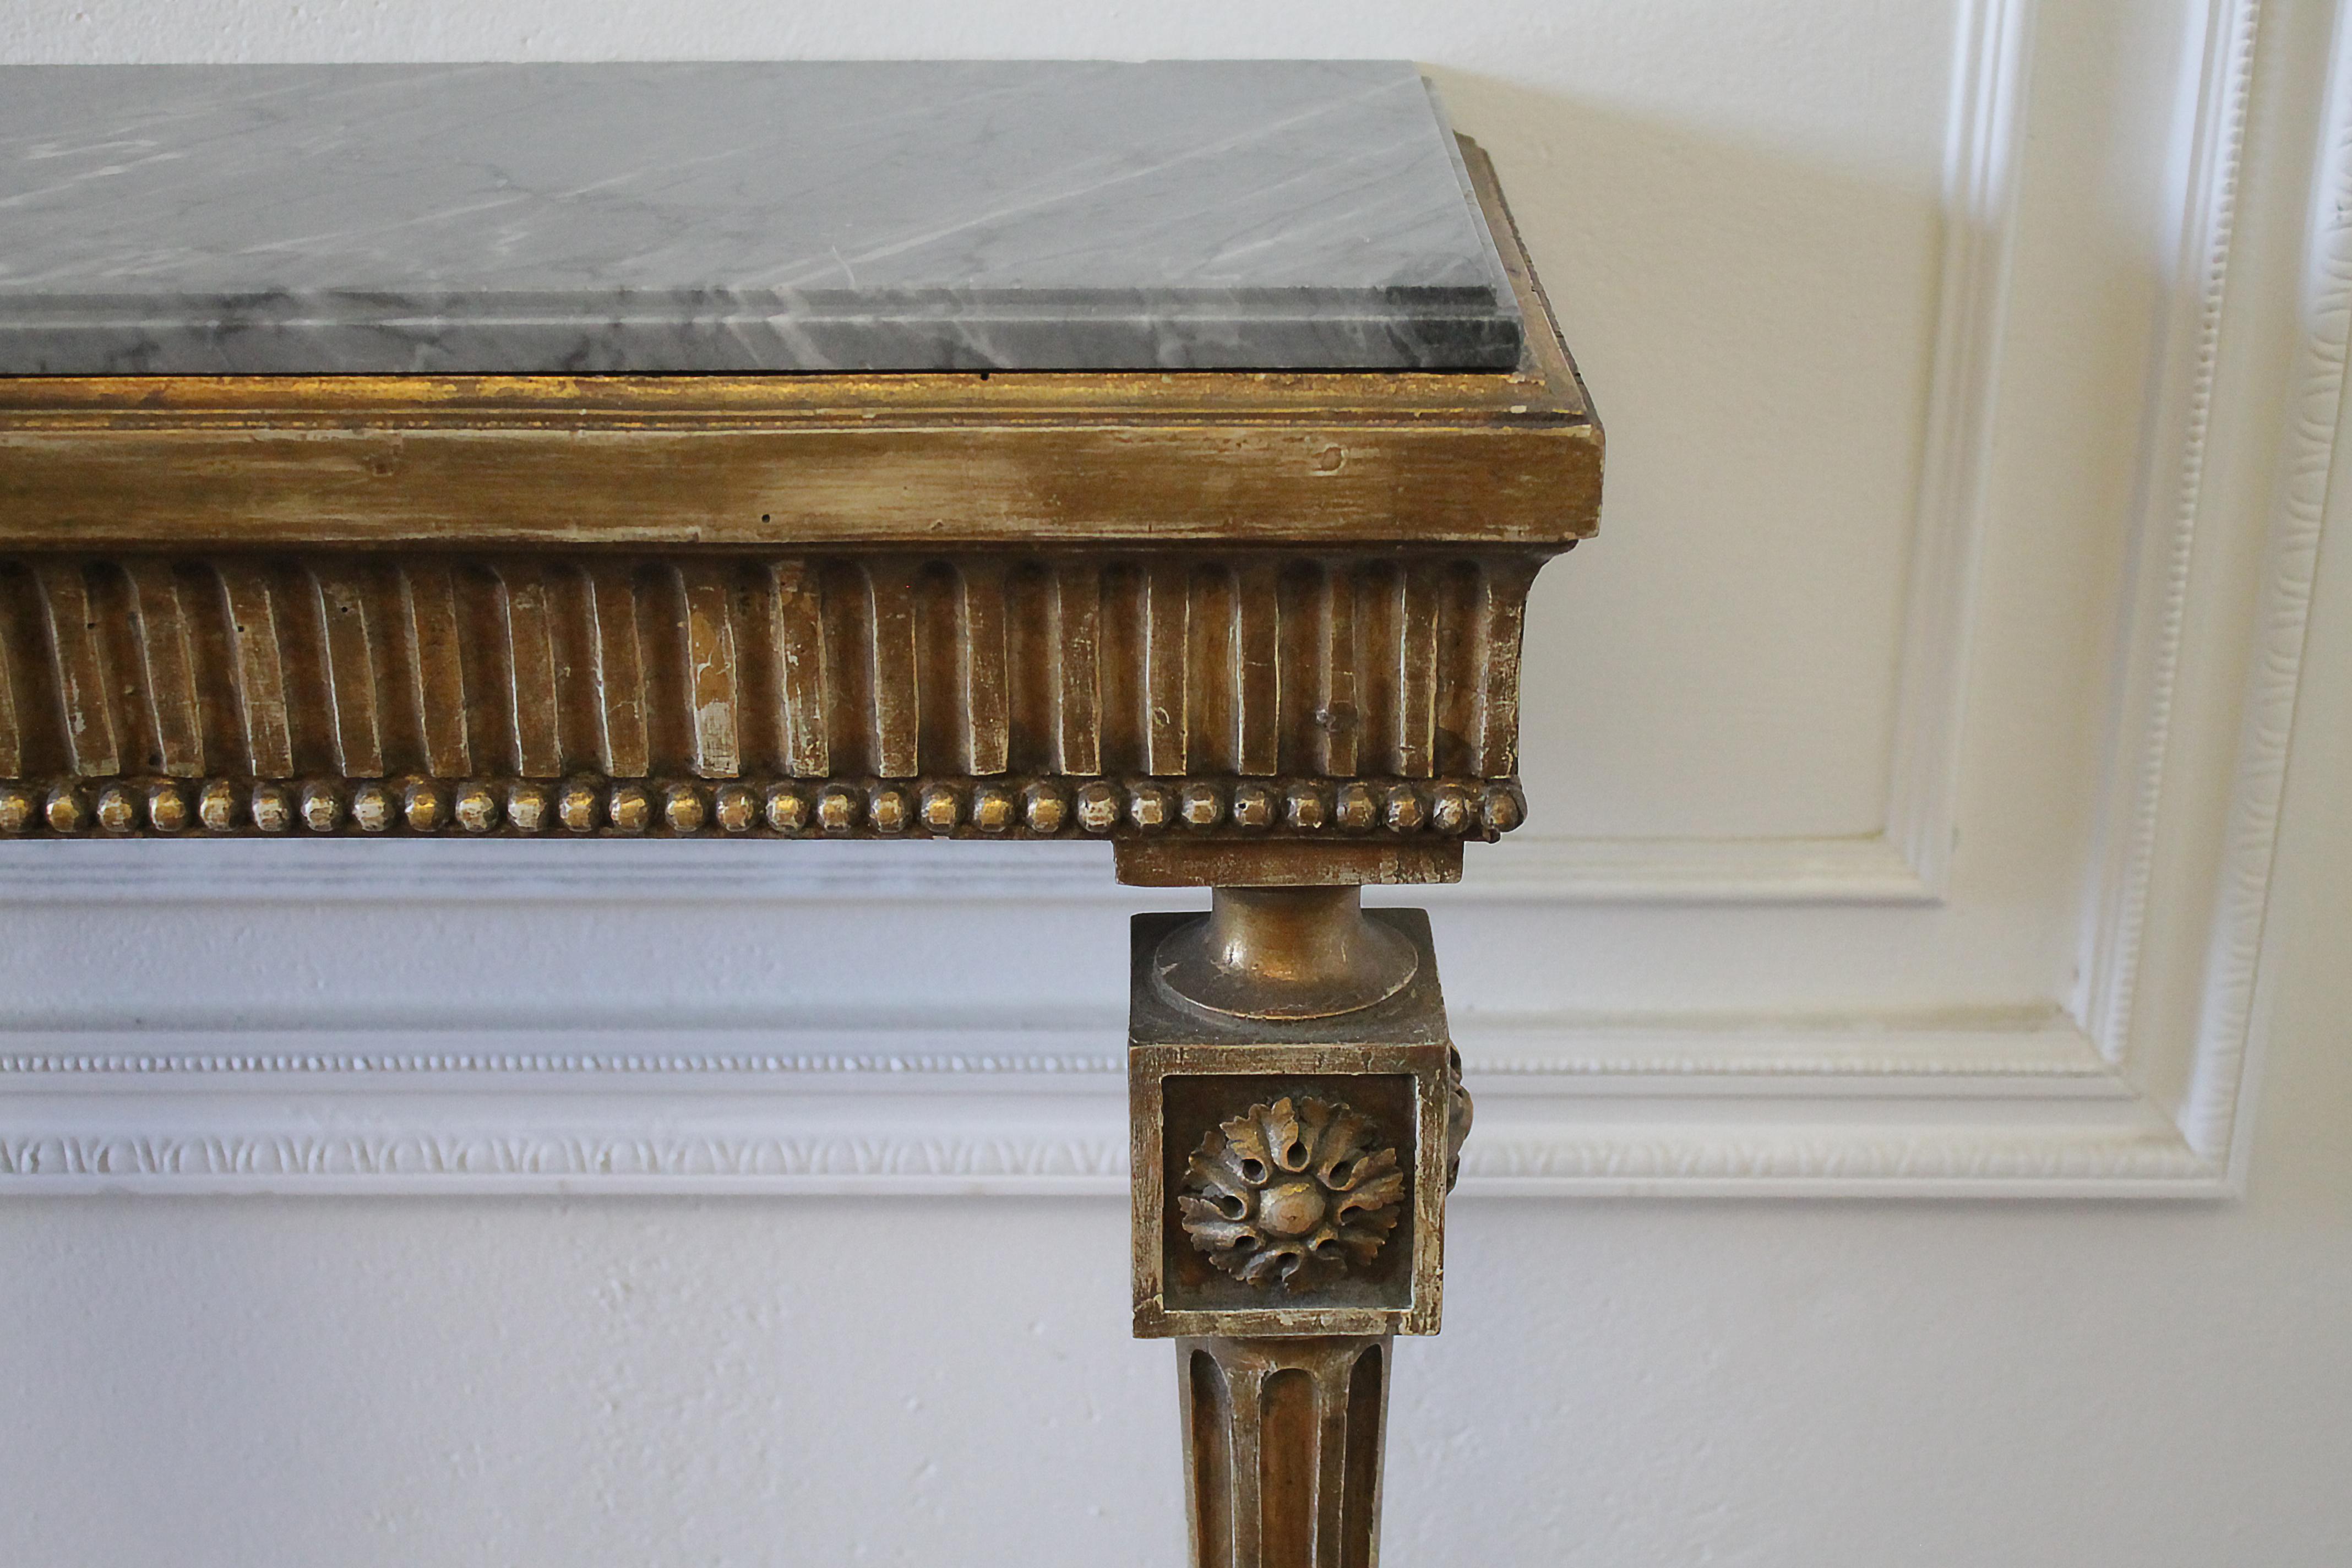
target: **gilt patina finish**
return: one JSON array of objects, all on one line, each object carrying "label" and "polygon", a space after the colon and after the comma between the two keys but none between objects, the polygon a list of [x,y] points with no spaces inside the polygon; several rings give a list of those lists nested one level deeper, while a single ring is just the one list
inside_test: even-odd
[{"label": "gilt patina finish", "polygon": [[1590,532],[1598,505],[1601,437],[1475,151],[1471,159],[1532,332],[1510,374],[835,375],[817,377],[0,378],[0,831],[821,833],[1321,838],[1489,837],[1517,824],[1517,662],[1527,589],[1540,562]]},{"label": "gilt patina finish", "polygon": [[[1136,1333],[1177,1337],[1193,1560],[1198,1568],[1343,1568],[1376,1560],[1381,1451],[1391,1336],[1439,1331],[1444,1205],[1471,1113],[1447,1026],[1426,915],[1417,910],[1363,910],[1360,887],[1219,888],[1210,918],[1147,914],[1134,920],[1129,1061]],[[1171,963],[1171,951],[1206,958],[1190,970]]]},{"label": "gilt patina finish", "polygon": [[1108,838],[1124,881],[1219,889],[1213,917],[1141,916],[1135,931],[1130,1046],[1136,1332],[1179,1341],[1193,1562],[1202,1568],[1370,1568],[1393,1334],[1437,1331],[1445,1195],[1470,1121],[1424,916],[1360,908],[1360,885],[1455,880],[1465,843],[1517,826],[1520,626],[1537,568],[1595,531],[1602,437],[1479,153],[1464,153],[1526,329],[1517,368],[1504,372],[0,378],[0,834]]},{"label": "gilt patina finish", "polygon": [[1245,1282],[1276,1281],[1298,1292],[1373,1260],[1397,1221],[1405,1184],[1395,1147],[1386,1145],[1377,1123],[1344,1102],[1308,1097],[1255,1104],[1211,1131],[1188,1163],[1184,1191],[1176,1199],[1186,1236],[1213,1264]]},{"label": "gilt patina finish", "polygon": [[1196,1568],[1370,1568],[1377,1559],[1391,1340],[1384,1336],[1178,1340],[1185,1457],[1191,1488],[1187,1527]]}]

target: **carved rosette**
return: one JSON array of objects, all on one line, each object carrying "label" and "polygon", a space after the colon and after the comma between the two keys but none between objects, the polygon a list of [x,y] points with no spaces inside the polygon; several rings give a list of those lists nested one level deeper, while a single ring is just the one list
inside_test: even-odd
[{"label": "carved rosette", "polygon": [[1457,1048],[1449,1047],[1448,1079],[1448,1106],[1446,1128],[1447,1172],[1446,1189],[1450,1193],[1458,1183],[1462,1152],[1473,1125],[1475,1115],[1475,1102],[1465,1083],[1461,1056]]},{"label": "carved rosette", "polygon": [[1378,1133],[1370,1121],[1342,1103],[1286,1098],[1257,1105],[1211,1130],[1187,1166],[1187,1191],[1179,1196],[1181,1223],[1194,1245],[1219,1268],[1246,1283],[1301,1290],[1322,1285],[1370,1262],[1399,1223],[1404,1184],[1394,1147],[1375,1147]]}]

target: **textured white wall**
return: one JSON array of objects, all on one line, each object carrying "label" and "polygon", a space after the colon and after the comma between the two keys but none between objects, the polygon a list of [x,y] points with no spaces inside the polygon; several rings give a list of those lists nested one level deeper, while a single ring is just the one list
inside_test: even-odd
[{"label": "textured white wall", "polygon": [[[1124,1210],[1115,1200],[436,1201],[21,1200],[0,1207],[0,1562],[60,1568],[162,1561],[221,1568],[572,1563],[1174,1565],[1181,1557],[1173,1354],[1124,1334]],[[1446,1333],[1400,1348],[1383,1560],[1401,1568],[1706,1563],[1763,1568],[2340,1568],[2352,1559],[2352,947],[2340,889],[2352,884],[2352,683],[2338,679],[2298,766],[2279,917],[2302,931],[2274,980],[2279,1032],[2251,1198],[2241,1205],[1465,1203],[1452,1221]],[[2327,657],[2352,671],[2352,552],[2336,552]]]},{"label": "textured white wall", "polygon": [[[1124,1209],[1110,1201],[9,1201],[0,1220],[0,1564],[593,1563],[1173,1563],[1179,1530],[1171,1354],[1125,1338]],[[177,5],[16,0],[0,16],[0,58],[330,58],[916,55],[1382,54],[1429,62],[1465,127],[1493,148],[1612,430],[1611,536],[1550,577],[1542,667],[1602,672],[1636,640],[1660,701],[1627,702],[1562,679],[1530,710],[1549,811],[1584,833],[1843,833],[1876,827],[1934,275],[1934,218],[1951,23],[1939,6],[1857,0],[1727,7],[1719,0],[839,5],[563,0],[181,0]],[[1454,1222],[1446,1335],[1401,1352],[1387,1519],[1394,1565],[1704,1563],[1815,1568],[2339,1568],[2352,1559],[2352,553],[2326,557],[2263,982],[2271,1047],[2250,1198],[2233,1205],[1463,1203]],[[373,982],[333,963],[375,939],[351,921],[289,967],[305,910],[261,911],[164,963],[175,994],[212,978],[197,1016],[285,1019],[321,995],[394,1022],[459,1009],[527,1018],[561,1005],[580,952],[600,952],[651,999],[720,992],[762,1006],[901,983],[1022,1005],[943,911],[889,917],[923,963],[803,981],[750,936],[703,943],[616,908],[489,965]],[[11,1023],[106,1015],[128,956],[95,938],[111,916],[6,910]],[[1097,1002],[1116,996],[1118,935],[1106,908],[1024,915]],[[1736,1001],[1807,1002],[1764,928],[1741,927],[1703,984]],[[1655,910],[1582,912],[1575,943],[1497,910],[1523,942],[1575,946],[1601,983]],[[1543,981],[1455,942],[1448,983],[1506,1006]],[[2026,928],[1992,999],[2039,996],[2045,914],[1988,916]],[[1885,911],[1843,911],[1858,968],[1895,994],[1916,972],[1872,953]],[[2042,734],[2079,763],[2092,699],[2053,692]],[[2113,568],[2094,541],[2049,593]],[[2083,214],[2085,249],[2119,242],[2102,214]],[[2084,50],[2084,8],[2045,0]],[[2122,286],[2107,308],[2137,320],[2145,300]],[[1767,544],[1803,538],[1800,566]]]}]

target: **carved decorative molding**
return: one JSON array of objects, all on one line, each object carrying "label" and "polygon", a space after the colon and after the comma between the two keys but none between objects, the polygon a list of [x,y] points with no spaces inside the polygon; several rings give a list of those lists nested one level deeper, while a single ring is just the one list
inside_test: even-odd
[{"label": "carved decorative molding", "polygon": [[559,831],[1035,835],[1144,832],[1177,826],[1283,835],[1423,831],[1492,837],[1525,811],[1515,782],[1520,627],[1538,553],[1266,552],[616,557],[18,557],[0,562],[0,831]]},{"label": "carved decorative molding", "polygon": [[[435,1133],[421,1129],[385,1133],[229,1128],[174,1134],[61,1132],[0,1136],[0,1176],[24,1193],[112,1191],[316,1194],[664,1192],[1111,1195],[1126,1185],[1126,1151],[1120,1135],[1009,1138],[980,1132],[772,1135]],[[1665,1132],[1629,1139],[1591,1135],[1495,1140],[1470,1161],[1468,1193],[1486,1196],[2210,1197],[2216,1192],[2211,1170],[2162,1133],[2033,1132],[1972,1127],[1865,1138],[1732,1131]]]},{"label": "carved decorative molding", "polygon": [[1595,527],[1602,437],[1480,153],[1464,150],[1529,331],[1509,373],[723,376],[11,377],[0,387],[0,832],[807,832],[828,837],[1147,835],[1165,826],[1282,838],[1362,833],[1492,837],[1525,814],[1516,773],[1520,628],[1535,570]]},{"label": "carved decorative molding", "polygon": [[[2111,1059],[2123,1058],[2131,1032],[2158,844],[2159,817],[2189,621],[2191,560],[2199,531],[2213,506],[2207,486],[2221,334],[2228,304],[2263,0],[2211,0],[2212,9],[2181,219],[2177,286],[2168,297],[2155,412],[2160,420],[2142,478],[2142,497],[2134,522],[2137,563],[2124,612],[2116,730],[2107,761],[2101,846],[2105,862],[2095,894],[2102,907],[2076,1009]],[[2331,345],[2344,305],[2347,280],[2326,265],[2329,237],[2343,234],[2341,153],[2321,173],[2311,212],[2316,251],[2303,278],[2309,333],[2294,368],[2306,416],[2315,370],[2330,409],[2341,393],[2341,350]],[[2334,454],[2334,428],[2294,431],[2288,473],[2328,472]],[[2290,495],[2290,513],[2273,521],[2281,542],[2318,533],[2318,499]],[[2284,768],[2285,734],[2242,736],[2266,770]],[[2282,670],[2290,698],[2300,665],[2300,615],[2294,653]],[[2274,610],[2277,572],[2263,586],[2266,610]],[[2299,552],[2290,548],[2278,565],[2293,570]]]},{"label": "carved decorative molding", "polygon": [[[1115,1021],[1097,1028],[840,1030],[813,1039],[702,1030],[401,1037],[382,1032],[173,1037],[133,1051],[119,1037],[68,1037],[0,1058],[13,1114],[0,1132],[0,1184],[23,1193],[901,1193],[1108,1195],[1126,1191],[1129,1155]],[[2167,1122],[2134,1102],[2079,1035],[2014,1023],[1973,1033],[1915,1026],[1859,1042],[1766,1018],[1657,1039],[1555,1018],[1466,1030],[1481,1104],[1479,1133],[1464,1151],[1465,1194],[1529,1195],[2195,1195],[2212,1192],[2217,1176]],[[1762,1121],[1752,1080],[1777,1076]]]},{"label": "carved decorative molding", "polygon": [[142,778],[0,783],[0,837],[122,837],[139,833],[206,836],[504,836],[1064,838],[1165,834],[1188,838],[1492,839],[1522,820],[1525,802],[1516,780],[1302,779],[974,777],[757,781],[715,784],[694,779],[450,780],[408,775],[387,779],[203,780]]}]

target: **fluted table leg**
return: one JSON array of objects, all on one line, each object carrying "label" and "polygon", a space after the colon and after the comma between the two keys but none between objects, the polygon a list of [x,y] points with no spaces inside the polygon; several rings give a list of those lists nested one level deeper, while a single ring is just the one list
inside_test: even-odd
[{"label": "fluted table leg", "polygon": [[1177,1339],[1193,1568],[1374,1568],[1392,1334],[1437,1331],[1444,1195],[1469,1114],[1447,1032],[1426,918],[1419,910],[1363,911],[1356,886],[1218,887],[1209,917],[1138,916],[1130,1019],[1137,1334]]},{"label": "fluted table leg", "polygon": [[1381,1335],[1297,1338],[1189,1338],[1178,1340],[1192,1563],[1195,1568],[1368,1568],[1376,1561],[1391,1337]]}]

